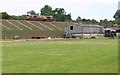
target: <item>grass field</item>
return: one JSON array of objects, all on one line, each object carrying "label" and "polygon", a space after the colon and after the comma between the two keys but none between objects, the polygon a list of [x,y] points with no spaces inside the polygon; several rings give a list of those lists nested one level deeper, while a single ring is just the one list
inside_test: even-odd
[{"label": "grass field", "polygon": [[11,72],[18,73],[117,73],[118,71],[118,40],[116,39],[81,39],[79,40],[55,40],[57,41],[51,40],[47,40],[29,41],[4,41],[2,42],[3,54],[3,73],[13,73]]}]

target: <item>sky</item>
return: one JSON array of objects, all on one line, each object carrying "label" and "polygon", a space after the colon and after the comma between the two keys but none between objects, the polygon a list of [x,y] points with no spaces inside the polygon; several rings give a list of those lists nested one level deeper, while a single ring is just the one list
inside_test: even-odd
[{"label": "sky", "polygon": [[37,12],[38,13],[40,13],[40,9],[44,7],[46,5],[48,5],[52,7],[54,11],[55,8],[64,8],[68,15],[70,12],[72,16],[73,21],[74,20],[79,16],[83,19],[83,18],[90,19],[95,19],[99,21],[99,20],[103,19],[114,20],[113,16],[118,9],[118,1],[120,0],[0,0],[0,12],[6,12],[10,15],[22,15],[31,10],[33,10]]}]

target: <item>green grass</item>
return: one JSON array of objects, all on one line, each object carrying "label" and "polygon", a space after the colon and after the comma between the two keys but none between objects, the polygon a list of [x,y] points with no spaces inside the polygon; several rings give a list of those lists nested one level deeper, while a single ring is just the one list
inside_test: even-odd
[{"label": "green grass", "polygon": [[117,73],[118,71],[118,44],[117,39],[82,39],[78,40],[63,40],[55,41],[51,40],[43,41],[21,41],[3,42],[3,72],[6,73],[12,73],[10,72],[19,73]]}]

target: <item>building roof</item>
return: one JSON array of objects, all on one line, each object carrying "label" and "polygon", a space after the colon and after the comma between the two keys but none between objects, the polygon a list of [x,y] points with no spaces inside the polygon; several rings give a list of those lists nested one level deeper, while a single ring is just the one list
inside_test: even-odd
[{"label": "building roof", "polygon": [[67,26],[82,26],[87,27],[85,26],[90,27],[104,27],[96,24],[71,24]]}]

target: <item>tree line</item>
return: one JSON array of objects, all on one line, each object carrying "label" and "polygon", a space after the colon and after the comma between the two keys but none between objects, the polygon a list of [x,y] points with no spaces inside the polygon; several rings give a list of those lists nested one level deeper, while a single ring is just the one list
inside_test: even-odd
[{"label": "tree line", "polygon": [[[76,17],[76,20],[72,20],[72,18],[71,13],[69,13],[67,14],[64,8],[56,8],[53,10],[51,6],[47,5],[44,6],[44,7],[40,9],[40,14],[35,12],[34,10],[29,11],[28,10],[27,15],[29,14],[30,15],[42,15],[49,16],[53,16],[54,21],[59,22],[78,22],[76,23],[82,22],[91,23],[95,24],[99,22],[98,21],[94,19],[87,19],[83,18],[83,20],[79,15],[77,19]],[[6,19],[21,20],[26,20],[26,15],[14,16],[16,15],[10,15],[6,12],[1,12],[0,14],[2,14],[2,19]],[[101,22],[105,22],[106,23],[110,22],[114,24],[117,24],[115,23],[120,24],[120,10],[117,10],[117,11],[113,17],[114,18],[116,19],[114,20],[112,20],[108,21],[107,19],[101,20],[99,21]]]},{"label": "tree line", "polygon": [[[60,22],[64,22],[68,21],[68,22],[72,21],[71,14],[72,13],[67,14],[64,8],[55,8],[55,10],[53,10],[51,6],[47,5],[44,6],[44,7],[40,9],[40,14],[35,12],[34,10],[29,11],[28,10],[27,15],[29,14],[30,15],[40,15],[49,16],[53,16],[54,21]],[[20,20],[26,20],[26,15],[17,16],[13,15],[9,15],[7,12],[4,12],[0,13],[1,15],[2,13],[2,19],[7,19]]]}]

